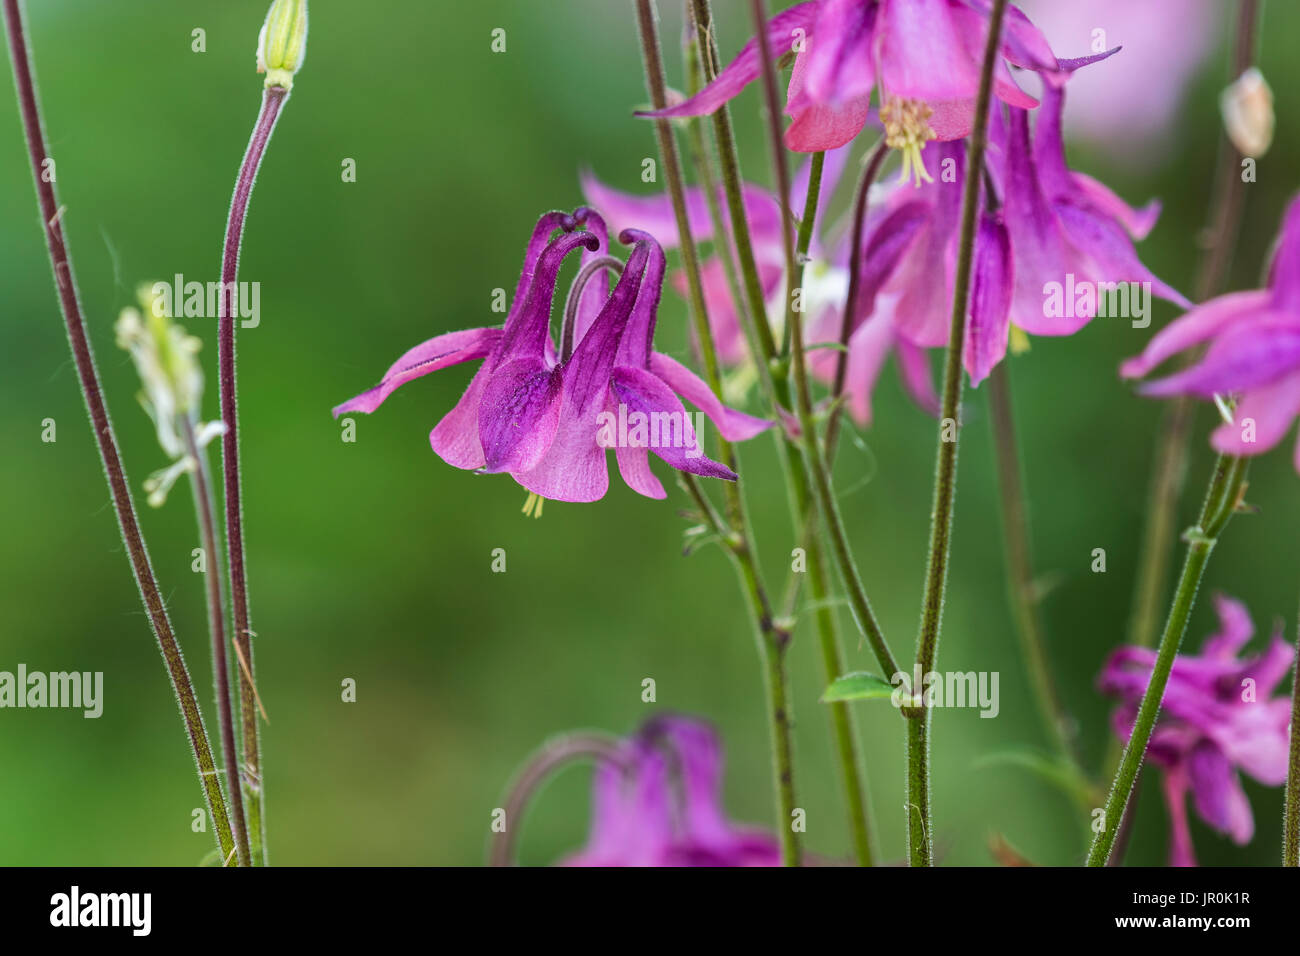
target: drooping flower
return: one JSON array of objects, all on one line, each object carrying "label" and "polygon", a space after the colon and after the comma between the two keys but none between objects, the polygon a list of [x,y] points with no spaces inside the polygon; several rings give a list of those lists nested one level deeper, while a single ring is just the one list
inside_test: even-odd
[{"label": "drooping flower", "polygon": [[[1160,211],[1156,202],[1136,211],[1097,180],[1067,168],[1061,136],[1064,84],[1046,84],[1032,137],[1027,109],[995,107],[990,116],[990,147],[986,157],[985,191],[979,198],[976,240],[963,362],[976,386],[1007,353],[1013,329],[1040,335],[1071,335],[1103,310],[1110,313],[1111,289],[1126,292],[1113,300],[1126,303],[1141,292],[1129,283],[1149,283],[1152,293],[1180,303],[1187,301],[1143,266],[1132,245],[1151,230]],[[860,264],[862,279],[858,305],[868,323],[876,313],[890,314],[901,338],[921,347],[946,346],[950,330],[966,162],[966,144],[952,141],[934,146],[938,179],[915,189],[895,188],[869,223]],[[1111,54],[1058,62],[1059,78]]]},{"label": "drooping flower", "polygon": [[1147,237],[1160,213],[1158,201],[1135,210],[1097,180],[1069,169],[1065,160],[1061,123],[1065,96],[1064,88],[1047,85],[1031,141],[1028,112],[1011,108],[1005,132],[995,123],[995,136],[1000,144],[1001,162],[990,162],[1004,191],[1004,212],[1014,254],[1015,283],[1011,311],[1012,323],[1033,335],[1069,335],[1107,308],[1106,291],[1119,283],[1138,283],[1160,297],[1184,306],[1189,304],[1182,295],[1152,274],[1139,259],[1132,242]]},{"label": "drooping flower", "polygon": [[[1290,671],[1295,650],[1276,632],[1263,652],[1246,659],[1238,655],[1254,633],[1248,610],[1239,602],[1225,596],[1216,596],[1219,630],[1205,641],[1199,655],[1178,654],[1171,668],[1160,715],[1148,744],[1147,758],[1162,769],[1164,794],[1171,820],[1170,863],[1175,866],[1196,866],[1185,806],[1189,791],[1198,815],[1209,825],[1242,846],[1251,840],[1255,826],[1248,799],[1242,787],[1239,770],[1268,786],[1279,786],[1287,780],[1290,702],[1285,695],[1273,698],[1273,692]],[[1099,675],[1099,690],[1122,698],[1111,723],[1122,741],[1131,735],[1139,704],[1149,682],[1156,655],[1153,649],[1130,646],[1115,651]]]},{"label": "drooping flower", "polygon": [[[1189,368],[1141,386],[1140,393],[1161,397],[1184,393],[1207,399],[1221,394],[1238,396],[1232,422],[1220,425],[1211,435],[1211,445],[1221,453],[1250,457],[1268,451],[1283,441],[1300,409],[1300,197],[1296,197],[1286,211],[1264,289],[1226,294],[1198,306],[1157,333],[1140,355],[1122,364],[1120,373],[1128,379],[1145,376],[1171,356],[1206,344],[1207,348],[1202,358]],[[1300,444],[1295,453],[1295,468],[1300,472]]]},{"label": "drooping flower", "polygon": [[[880,118],[892,145],[902,149],[921,180],[926,176],[920,153],[928,139],[943,141],[964,138],[971,130],[992,0],[808,0],[776,15],[765,25],[773,55],[796,54],[785,107],[794,120],[786,132],[786,144],[795,151],[811,152],[837,148],[855,137],[868,120],[873,90],[879,89]],[[1004,22],[994,92],[1003,103],[1024,108],[1036,107],[1038,101],[1019,88],[1006,64],[1048,72],[1057,70],[1057,60],[1044,37],[1015,6],[1008,6]],[[751,39],[727,68],[694,97],[650,116],[691,116],[712,113],[760,75],[761,63],[756,39]]]},{"label": "drooping flower", "polygon": [[176,480],[200,466],[191,453],[191,437],[196,452],[226,431],[224,422],[199,422],[204,375],[196,357],[201,345],[200,340],[175,323],[167,312],[164,299],[156,294],[156,287],[142,286],[139,293],[141,308],[127,307],[121,312],[115,327],[117,345],[129,352],[143,386],[138,400],[154,424],[160,446],[173,464],[150,475],[144,484],[150,506],[161,507]]},{"label": "drooping flower", "polygon": [[[828,246],[822,239],[826,211],[848,159],[848,146],[826,153],[814,230],[803,278],[801,305],[808,318],[807,340],[810,346],[838,341],[849,280],[851,238],[846,230],[841,240]],[[869,423],[871,416],[870,396],[886,358],[896,353],[904,384],[914,399],[927,411],[937,412],[938,403],[925,351],[899,335],[892,310],[880,309],[871,324],[855,323],[845,390],[852,415],[860,423]],[[723,257],[735,254],[731,241],[719,245],[713,232],[704,194],[695,188],[686,195],[692,234],[699,240],[714,238],[714,254],[701,263],[701,275],[710,325],[721,362],[743,369],[736,379],[744,382],[747,351]],[[768,315],[779,335],[785,300],[785,264],[780,207],[776,194],[746,183],[743,194],[755,261],[763,288]],[[612,222],[621,227],[633,226],[678,240],[671,202],[667,194],[641,197],[622,193],[585,174],[582,185],[587,199],[609,213]],[[830,382],[834,375],[837,353],[826,348],[809,352],[809,367],[816,377]],[[810,168],[806,162],[791,184],[791,209],[801,218]],[[867,271],[878,268],[882,258],[873,254],[859,257],[860,267]],[[872,311],[869,292],[859,298],[858,316],[864,317]],[[673,276],[673,285],[685,296],[687,277],[680,271]]]},{"label": "drooping flower", "polygon": [[585,502],[601,499],[609,486],[605,451],[613,446],[623,480],[638,493],[660,499],[667,495],[647,464],[650,450],[676,469],[698,475],[735,480],[734,472],[704,456],[696,433],[678,395],[700,408],[729,441],[745,440],[771,424],[723,406],[703,381],[671,357],[651,350],[664,271],[664,255],[659,243],[647,233],[627,229],[619,239],[634,247],[612,292],[604,299],[596,284],[582,289],[562,329],[559,350],[550,334],[550,319],[560,263],[580,246],[588,263],[606,254],[604,220],[584,207],[572,214],[548,213],[539,220],[527,249],[524,267],[504,325],[443,334],[416,347],[397,360],[378,386],[337,407],[333,413],[372,412],[398,387],[422,375],[466,361],[485,360],[459,402],[429,434],[433,450],[456,468],[509,474],[528,491],[544,499]]},{"label": "drooping flower", "polygon": [[779,866],[779,847],[773,836],[756,829],[735,826],[727,819],[722,803],[723,752],[716,734],[708,724],[682,716],[662,716],[651,719],[621,745],[620,761],[604,761],[596,771],[593,788],[591,825],[586,847],[561,862],[570,866]]}]

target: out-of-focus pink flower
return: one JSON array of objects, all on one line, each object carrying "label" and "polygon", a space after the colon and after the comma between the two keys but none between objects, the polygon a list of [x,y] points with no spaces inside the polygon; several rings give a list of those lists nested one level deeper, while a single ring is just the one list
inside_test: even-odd
[{"label": "out-of-focus pink flower", "polygon": [[[1263,652],[1247,659],[1237,656],[1254,632],[1248,610],[1238,601],[1218,595],[1215,604],[1220,623],[1218,631],[1204,642],[1200,655],[1180,654],[1174,660],[1163,699],[1161,714],[1149,742],[1146,758],[1163,769],[1163,790],[1171,820],[1170,865],[1196,866],[1184,800],[1190,791],[1197,813],[1205,822],[1240,845],[1248,844],[1254,833],[1253,815],[1237,771],[1241,770],[1265,785],[1278,786],[1287,780],[1290,701],[1285,695],[1273,698],[1273,692],[1290,671],[1295,650],[1277,633]],[[1113,718],[1114,730],[1123,741],[1130,737],[1140,703],[1149,682],[1156,655],[1153,649],[1127,645],[1114,653],[1103,668],[1098,681],[1100,691],[1122,698]]]},{"label": "out-of-focus pink flower", "polygon": [[[797,53],[785,106],[793,121],[785,135],[786,144],[795,151],[812,152],[842,147],[860,132],[868,119],[873,90],[878,88],[887,131],[916,163],[927,139],[949,140],[965,137],[971,129],[992,0],[810,0],[776,14],[765,26],[773,54]],[[1055,71],[1058,61],[1043,36],[1015,6],[1009,5],[1004,18],[999,61],[994,75],[996,96],[1007,104],[1028,108],[1038,102],[1018,87],[1006,63],[1034,70]],[[674,117],[711,114],[760,75],[761,65],[757,42],[752,39],[710,85],[685,102],[647,115]]]},{"label": "out-of-focus pink flower", "polygon": [[[1141,393],[1155,396],[1187,394],[1209,399],[1219,393],[1239,396],[1232,423],[1223,423],[1212,433],[1211,442],[1216,450],[1231,455],[1252,456],[1267,452],[1283,440],[1300,410],[1300,197],[1296,197],[1287,210],[1270,269],[1266,289],[1226,294],[1198,306],[1154,336],[1143,353],[1120,366],[1123,377],[1143,377],[1171,356],[1209,342],[1204,357],[1193,367],[1142,386]],[[1300,446],[1296,447],[1295,466],[1300,472]]]},{"label": "out-of-focus pink flower", "polygon": [[723,758],[720,742],[710,725],[683,716],[664,716],[651,719],[634,735],[622,742],[619,761],[606,761],[597,770],[593,787],[591,828],[585,848],[562,862],[570,866],[780,866],[778,842],[767,832],[733,825],[726,817],[722,803]]},{"label": "out-of-focus pink flower", "polygon": [[1166,142],[1181,105],[1186,87],[1215,45],[1227,6],[1214,0],[1090,0],[1086,3],[1057,0],[1023,0],[1021,5],[1055,48],[1103,50],[1122,45],[1126,53],[1112,61],[1105,70],[1090,71],[1071,83],[1072,110],[1067,120],[1067,133],[1105,147],[1108,154],[1136,166],[1156,164],[1169,155],[1158,147]]}]

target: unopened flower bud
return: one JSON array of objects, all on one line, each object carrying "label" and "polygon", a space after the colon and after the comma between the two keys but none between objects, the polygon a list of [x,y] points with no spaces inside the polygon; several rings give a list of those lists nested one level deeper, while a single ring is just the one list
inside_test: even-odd
[{"label": "unopened flower bud", "polygon": [[267,74],[265,84],[267,88],[277,87],[292,90],[293,77],[301,67],[305,57],[308,23],[307,0],[273,0],[259,37],[257,51],[257,71]]},{"label": "unopened flower bud", "polygon": [[1220,104],[1227,133],[1233,144],[1244,157],[1260,158],[1270,147],[1274,133],[1275,119],[1272,91],[1259,70],[1253,67],[1246,71],[1220,95]]}]

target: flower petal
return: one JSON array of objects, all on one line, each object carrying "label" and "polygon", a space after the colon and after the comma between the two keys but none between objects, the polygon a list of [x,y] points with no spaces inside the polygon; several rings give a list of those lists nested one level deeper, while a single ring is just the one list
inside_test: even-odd
[{"label": "flower petal", "polygon": [[493,371],[484,386],[478,421],[479,436],[485,459],[484,469],[489,473],[525,471],[535,467],[550,446],[559,421],[562,378],[559,370],[550,369],[540,357],[524,357],[509,361]]},{"label": "flower petal", "polygon": [[823,0],[813,31],[816,40],[809,45],[803,81],[808,95],[817,104],[839,105],[863,96],[870,96],[875,83],[874,55],[873,44],[878,7],[858,0]]},{"label": "flower petal", "polygon": [[654,352],[650,356],[649,371],[674,392],[700,409],[714,424],[723,438],[733,442],[744,441],[772,427],[773,422],[746,414],[725,406],[702,379],[689,369],[666,354]]},{"label": "flower petal", "polygon": [[645,369],[619,366],[613,372],[612,389],[622,404],[627,405],[629,419],[634,413],[639,413],[649,425],[649,450],[678,470],[703,476],[733,480],[737,477],[734,472],[704,455],[690,418],[672,390],[660,379]]},{"label": "flower petal", "polygon": [[785,145],[793,151],[809,153],[836,149],[850,142],[864,127],[870,115],[871,92],[834,103],[817,102],[806,90],[805,75],[808,54],[802,53],[796,58],[787,94],[787,111],[794,119],[784,134]]},{"label": "flower petal", "polygon": [[881,0],[879,31],[879,65],[882,87],[886,94],[906,99],[938,101],[975,97],[979,82],[978,71],[963,43],[948,0]]},{"label": "flower petal", "polygon": [[968,324],[964,360],[973,387],[978,385],[1005,355],[1009,336],[1011,299],[1014,283],[1009,234],[999,215],[991,212],[984,212],[977,231],[973,279],[970,295]]},{"label": "flower petal", "polygon": [[1269,298],[1267,292],[1249,291],[1220,296],[1194,308],[1184,316],[1166,326],[1154,336],[1140,356],[1128,360],[1121,365],[1120,376],[1127,378],[1143,377],[1170,357],[1203,342],[1240,321],[1247,320],[1268,310]]},{"label": "flower petal", "polygon": [[[678,105],[657,111],[639,111],[636,115],[646,117],[674,117],[707,115],[740,93],[743,88],[759,76],[761,69],[761,60],[755,37],[751,38],[732,62],[696,95]],[[767,33],[773,56],[780,57],[790,50],[797,37],[795,30],[806,36],[813,26],[819,10],[821,0],[808,0],[777,14],[768,21]]]},{"label": "flower petal", "polygon": [[1140,387],[1141,394],[1160,396],[1187,393],[1209,398],[1215,394],[1250,390],[1273,382],[1300,367],[1300,326],[1287,317],[1270,316],[1266,313],[1256,321],[1236,325],[1217,338],[1201,361],[1191,368]]},{"label": "flower petal", "polygon": [[334,408],[332,413],[336,417],[349,412],[371,413],[400,386],[421,376],[459,363],[481,359],[489,355],[501,339],[501,330],[497,328],[477,328],[439,335],[411,349],[399,358],[385,374],[379,385]]},{"label": "flower petal", "polygon": [[1230,836],[1239,846],[1249,842],[1254,832],[1253,816],[1237,772],[1223,752],[1212,743],[1205,741],[1194,747],[1188,762],[1188,772],[1195,804],[1199,816],[1215,829]]},{"label": "flower petal", "polygon": [[1234,411],[1234,424],[1221,423],[1211,435],[1211,444],[1219,453],[1242,456],[1254,456],[1270,450],[1283,440],[1300,411],[1300,371],[1283,377],[1271,383],[1248,390]]}]

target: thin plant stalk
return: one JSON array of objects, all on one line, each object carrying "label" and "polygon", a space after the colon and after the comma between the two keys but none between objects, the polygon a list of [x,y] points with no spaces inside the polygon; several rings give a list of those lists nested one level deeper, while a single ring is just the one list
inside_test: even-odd
[{"label": "thin plant stalk", "polygon": [[1296,664],[1292,672],[1293,683],[1290,730],[1289,765],[1284,809],[1283,830],[1283,866],[1300,867],[1300,611],[1297,616],[1297,633]]},{"label": "thin plant stalk", "polygon": [[1140,703],[1133,729],[1115,774],[1102,817],[1103,829],[1095,835],[1087,859],[1087,866],[1107,866],[1153,731],[1168,678],[1185,632],[1199,586],[1215,544],[1239,502],[1248,465],[1245,459],[1220,455],[1197,524],[1184,535],[1188,548],[1164,631],[1158,647],[1150,681]]},{"label": "thin plant stalk", "polygon": [[[928,561],[915,671],[922,676],[934,670],[945,598],[956,485],[961,396],[964,383],[962,365],[983,162],[987,141],[987,131],[993,72],[997,62],[1006,0],[993,1],[972,130],[967,151],[962,215],[949,337],[946,354]],[[933,858],[929,776],[930,750],[930,712],[922,695],[919,706],[908,708],[908,780],[909,860],[913,866],[932,866]],[[952,428],[951,441],[946,433]]]},{"label": "thin plant stalk", "polygon": [[[873,861],[870,801],[858,757],[859,747],[848,703],[836,702],[829,705],[834,750],[838,761],[855,857],[859,865],[870,866]],[[828,683],[843,673],[843,653],[839,642],[822,555],[809,520],[816,515],[805,506],[802,510],[804,529],[801,534],[807,556],[810,602],[816,610],[816,623],[820,650]],[[695,167],[705,192],[719,255],[738,314],[745,311],[745,303],[734,270],[735,250],[727,239],[729,233],[717,200],[715,181],[709,166],[701,119],[695,118],[689,122],[688,138]],[[798,240],[797,258],[803,263],[813,235],[825,154],[814,155]],[[687,1],[687,14],[696,30],[686,49],[691,92],[696,93],[704,81],[704,58],[712,56],[707,31],[699,28],[691,2]],[[784,605],[787,619],[793,616],[793,605],[798,596],[797,586],[788,586]],[[799,582],[804,575],[791,573],[792,582]],[[782,456],[783,464],[790,466],[788,454]],[[758,350],[751,347],[751,354],[758,355]]]},{"label": "thin plant stalk", "polygon": [[238,174],[224,239],[221,275],[221,306],[218,324],[218,360],[221,415],[227,429],[222,441],[223,482],[227,552],[235,646],[242,665],[239,677],[243,755],[242,780],[247,809],[251,859],[254,866],[265,865],[264,804],[258,728],[258,704],[254,681],[242,513],[241,477],[239,457],[234,308],[231,300],[237,277],[242,236],[253,186],[269,141],[289,92],[281,87],[266,88],[259,115]]},{"label": "thin plant stalk", "polygon": [[[1129,632],[1129,643],[1149,648],[1157,636],[1159,613],[1165,594],[1172,557],[1177,508],[1187,468],[1188,448],[1197,405],[1192,397],[1179,395],[1167,404],[1158,434],[1156,460],[1149,492]],[[1207,240],[1196,273],[1195,301],[1201,302],[1220,293],[1226,279],[1243,212],[1245,195],[1240,169],[1242,156],[1225,133],[1221,138],[1206,231]],[[1258,0],[1239,0],[1232,70],[1234,80],[1250,67],[1254,60],[1259,17]]]},{"label": "thin plant stalk", "polygon": [[994,366],[989,378],[988,397],[1000,496],[1009,598],[1040,718],[1056,753],[1061,759],[1078,766],[1070,737],[1068,719],[1061,702],[1048,660],[1034,575],[1030,529],[1021,471],[1022,467],[1014,417],[1008,358]]},{"label": "thin plant stalk", "polygon": [[[738,483],[728,483],[728,518],[732,531],[724,540],[737,567],[753,620],[765,671],[774,776],[779,808],[778,828],[784,865],[799,866],[801,853],[798,836],[791,824],[796,811],[794,783],[791,717],[785,661],[790,632],[776,622],[757,564],[756,553],[743,499]],[[678,226],[682,256],[690,288],[691,310],[709,384],[716,393],[721,393],[720,372],[707,316],[697,251],[689,227],[681,165],[669,123],[660,118],[654,121],[659,149]],[[653,0],[635,0],[648,88],[654,109],[663,109],[668,103]],[[737,456],[734,447],[723,441],[722,454],[729,467],[736,471]]]},{"label": "thin plant stalk", "polygon": [[187,453],[195,464],[190,477],[205,566],[204,574],[213,660],[214,680],[222,753],[238,857],[241,865],[249,866],[250,854],[239,775],[239,754],[235,741],[229,666],[230,652],[226,645],[226,617],[222,591],[220,558],[207,454],[198,444],[193,421],[186,416],[183,426],[183,438]]},{"label": "thin plant stalk", "polygon": [[52,268],[64,321],[82,392],[110,490],[123,541],[148,616],[180,708],[223,860],[229,862],[236,851],[228,812],[192,682],[166,611],[138,522],[86,329],[73,269],[61,223],[63,208],[59,205],[53,178],[42,175],[48,154],[22,12],[18,0],[3,0],[6,29],[20,108]]}]

